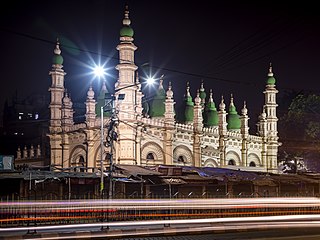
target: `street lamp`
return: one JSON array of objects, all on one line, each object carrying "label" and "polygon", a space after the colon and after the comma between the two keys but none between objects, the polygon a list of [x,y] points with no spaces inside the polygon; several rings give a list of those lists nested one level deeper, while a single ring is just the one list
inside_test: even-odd
[{"label": "street lamp", "polygon": [[[103,116],[104,112],[104,108],[107,104],[104,102],[105,103],[101,105],[100,110],[101,119],[100,134],[100,149],[101,153],[100,166],[100,174],[101,172],[100,181],[100,195],[102,199],[104,195],[104,178],[103,163],[104,141],[104,118]],[[99,65],[95,65],[92,69],[92,71],[97,78],[99,79],[104,78],[104,75],[106,75],[106,71],[104,67],[104,64],[103,66]]]}]

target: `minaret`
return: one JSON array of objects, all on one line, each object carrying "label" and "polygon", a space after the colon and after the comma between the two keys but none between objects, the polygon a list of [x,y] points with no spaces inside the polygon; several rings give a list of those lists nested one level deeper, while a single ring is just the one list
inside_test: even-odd
[{"label": "minaret", "polygon": [[52,70],[48,73],[51,77],[51,88],[50,86],[49,90],[51,93],[51,101],[49,106],[50,110],[50,125],[49,127],[50,133],[57,133],[61,132],[61,118],[62,100],[64,92],[64,77],[66,74],[62,68],[63,68],[63,57],[60,55],[61,53],[59,41],[57,40],[56,46],[54,50],[54,55],[52,63]]},{"label": "minaret", "polygon": [[62,167],[62,161],[63,163],[62,154],[62,143],[63,143],[61,135],[62,129],[62,100],[64,92],[64,77],[66,74],[63,69],[63,57],[60,55],[61,51],[59,45],[58,39],[54,50],[54,54],[52,68],[49,74],[51,77],[51,86],[49,89],[51,96],[49,107],[50,111],[50,117],[49,134],[48,133],[50,144],[51,153],[50,151],[51,160],[50,164],[54,166],[58,166]]},{"label": "minaret", "polygon": [[268,168],[271,170],[275,171],[278,169],[277,166],[277,156],[279,143],[278,142],[278,137],[277,124],[278,120],[276,112],[277,106],[278,106],[276,102],[276,95],[278,91],[275,87],[276,79],[275,81],[274,75],[272,71],[272,67],[270,62],[268,77],[266,84],[266,88],[264,92],[265,96],[265,109],[267,117],[266,116],[268,134],[267,135],[268,148],[267,153]]},{"label": "minaret", "polygon": [[247,152],[248,150],[247,145],[247,141],[249,134],[249,129],[248,120],[249,120],[247,107],[246,106],[246,102],[244,102],[244,105],[242,109],[242,114],[240,117],[241,124],[241,128],[242,142],[242,150],[241,148],[242,156],[242,161],[241,161],[244,166],[248,166]]},{"label": "minaret", "polygon": [[195,97],[194,113],[193,130],[194,128],[193,137],[193,165],[196,167],[201,167],[201,141],[203,124],[202,109],[203,109],[199,91],[198,89],[196,99]]},{"label": "minaret", "polygon": [[86,113],[85,115],[86,119],[86,123],[89,128],[90,128],[94,127],[96,116],[95,110],[96,102],[94,98],[94,92],[91,85],[90,85],[89,89],[87,93],[87,98],[85,103],[86,107]]},{"label": "minaret", "polygon": [[166,93],[165,108],[165,115],[164,113],[165,119],[164,142],[164,144],[165,160],[164,164],[169,165],[173,164],[173,157],[172,159],[173,153],[173,141],[175,125],[175,114],[174,105],[175,103],[173,97],[173,92],[171,88],[171,82],[169,82],[169,84],[168,89]]},{"label": "minaret", "polygon": [[[123,26],[120,31],[120,42],[117,48],[120,60],[116,68],[119,72],[118,80],[115,85],[115,101],[116,112],[118,112],[118,118],[119,122],[118,129],[119,133],[116,149],[115,163],[128,164],[136,164],[136,143],[137,121],[136,116],[137,112],[136,103],[141,103],[142,99],[137,99],[137,97],[142,98],[142,95],[136,95],[140,88],[136,84],[135,73],[138,68],[134,62],[134,53],[137,49],[133,42],[134,31],[130,26],[129,11],[126,5],[123,22]],[[125,94],[124,100],[118,101],[119,94]]]},{"label": "minaret", "polygon": [[226,118],[227,114],[225,109],[226,107],[223,96],[222,95],[221,102],[219,105],[219,110],[218,114],[219,118],[219,142],[220,160],[220,166],[222,166],[226,165],[226,150],[227,132],[227,123]]},{"label": "minaret", "polygon": [[268,169],[269,168],[267,160],[267,136],[268,132],[267,127],[267,116],[265,111],[265,107],[264,107],[262,112],[259,117],[259,134],[262,138],[262,142],[261,161],[263,166]]},{"label": "minaret", "polygon": [[73,104],[67,92],[65,92],[65,95],[63,99],[62,114],[62,128],[64,132],[69,132],[74,123],[73,118],[73,116],[74,112],[72,106]]}]

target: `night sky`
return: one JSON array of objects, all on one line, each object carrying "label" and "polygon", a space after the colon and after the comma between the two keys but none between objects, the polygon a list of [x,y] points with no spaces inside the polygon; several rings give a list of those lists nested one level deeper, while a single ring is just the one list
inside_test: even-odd
[{"label": "night sky", "polygon": [[[159,76],[165,74],[164,84],[166,88],[170,80],[173,86],[175,101],[181,103],[187,81],[191,86],[191,93],[194,98],[202,79],[207,92],[212,88],[217,106],[223,94],[228,106],[232,92],[238,112],[242,111],[243,101],[247,101],[249,113],[261,111],[264,99],[263,92],[270,62],[273,64],[273,71],[277,80],[277,87],[280,92],[278,99],[287,91],[319,91],[320,47],[320,23],[315,6],[290,3],[280,3],[269,1],[244,2],[240,1],[177,1],[146,1],[142,0],[128,1],[36,1],[9,1],[1,7],[1,82],[0,107],[2,108],[4,100],[9,99],[17,92],[20,99],[35,93],[49,94],[48,89],[51,83],[48,75],[51,65],[55,40],[58,36],[62,45],[62,55],[64,59],[64,69],[67,73],[65,83],[73,102],[84,102],[92,76],[87,74],[94,62],[106,63],[108,70],[107,84],[111,91],[118,74],[114,68],[118,61],[118,52],[115,48],[119,42],[119,33],[124,15],[124,6],[128,2],[130,12],[131,26],[135,31],[134,42],[138,49],[136,53],[136,63],[140,68],[146,62],[153,68],[145,69]],[[93,84],[96,90],[99,83],[95,80]],[[257,120],[256,116],[250,116],[253,122]],[[145,77],[144,72],[140,71],[140,76]]]}]

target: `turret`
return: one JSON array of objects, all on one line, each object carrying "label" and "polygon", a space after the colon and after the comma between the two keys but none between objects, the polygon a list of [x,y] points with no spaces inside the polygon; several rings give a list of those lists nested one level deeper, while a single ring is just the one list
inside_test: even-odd
[{"label": "turret", "polygon": [[194,105],[190,92],[190,88],[189,83],[187,83],[187,87],[185,96],[185,100],[184,119],[186,124],[191,124],[193,122],[194,116]]},{"label": "turret", "polygon": [[233,95],[231,94],[230,104],[229,106],[229,110],[227,118],[227,122],[228,124],[227,126],[228,130],[234,130],[232,131],[239,130],[240,130],[241,126],[240,116],[238,114],[235,106],[233,100]]},{"label": "turret", "polygon": [[218,126],[219,119],[217,110],[214,103],[212,89],[210,89],[210,93],[208,102],[205,108],[204,117],[204,125],[207,127]]}]

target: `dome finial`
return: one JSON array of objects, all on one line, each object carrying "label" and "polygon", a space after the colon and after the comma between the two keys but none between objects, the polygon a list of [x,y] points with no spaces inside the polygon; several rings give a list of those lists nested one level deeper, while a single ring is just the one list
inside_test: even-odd
[{"label": "dome finial", "polygon": [[242,115],[245,116],[247,115],[248,111],[246,105],[246,101],[244,101],[244,105],[242,111]]},{"label": "dome finial", "polygon": [[190,96],[190,90],[189,92],[190,88],[189,83],[188,81],[187,84],[186,95],[187,97]]},{"label": "dome finial", "polygon": [[123,20],[123,25],[128,26],[129,26],[131,22],[129,18],[129,14],[128,5],[126,5],[125,8],[125,15],[124,13],[125,16]]},{"label": "dome finial", "polygon": [[221,97],[221,101],[219,105],[220,110],[223,111],[225,110],[225,105],[223,95]]},{"label": "dome finial", "polygon": [[272,68],[272,64],[270,61],[269,70],[268,76],[271,77],[273,76]]},{"label": "dome finial", "polygon": [[172,99],[173,97],[173,93],[172,89],[171,82],[169,82],[168,87],[168,89],[166,93],[168,99]]},{"label": "dome finial", "polygon": [[54,50],[54,54],[59,55],[61,54],[61,51],[59,45],[60,45],[58,37],[56,41],[56,46]]}]

